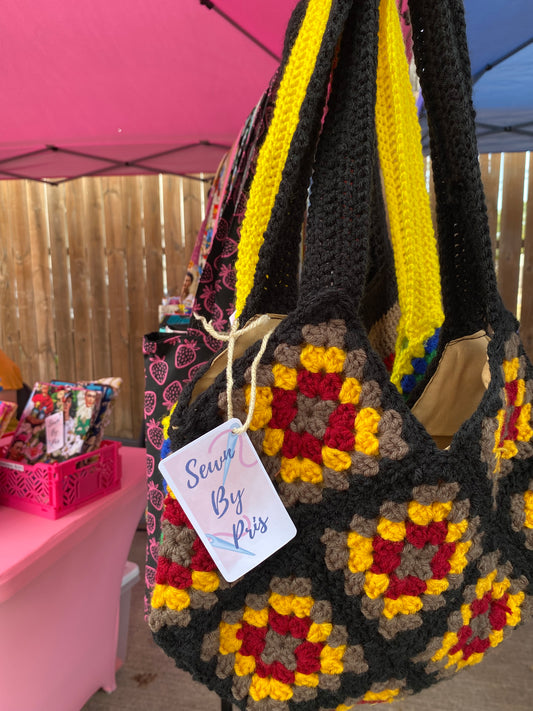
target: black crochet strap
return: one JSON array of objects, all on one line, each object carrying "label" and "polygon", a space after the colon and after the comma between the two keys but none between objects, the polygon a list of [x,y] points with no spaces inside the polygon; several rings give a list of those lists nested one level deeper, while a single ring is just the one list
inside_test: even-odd
[{"label": "black crochet strap", "polygon": [[[243,312],[243,323],[255,315],[265,313],[277,313],[288,314],[296,305],[298,294],[298,271],[301,249],[300,238],[301,222],[295,219],[291,230],[287,229],[273,236],[272,242],[261,248],[253,287]],[[369,329],[383,314],[383,309],[392,305],[397,299],[397,292],[393,252],[389,237],[379,169],[379,163],[376,144],[375,149],[373,177],[372,181],[370,235],[368,247],[368,263],[361,261],[360,268],[362,275],[366,271],[364,292],[361,304],[361,314],[365,324]],[[386,279],[387,294],[381,294],[378,298],[375,292],[377,283],[383,284]],[[360,255],[356,255],[360,262]]]},{"label": "black crochet strap", "polygon": [[472,99],[471,73],[462,0],[410,0],[415,58],[427,112],[437,211],[437,221],[443,300],[446,317],[444,341],[498,323],[504,312],[498,292],[492,257],[487,215],[479,165]]},{"label": "black crochet strap", "polygon": [[[287,313],[295,307],[297,298],[297,278],[300,242],[299,236],[302,223],[306,197],[306,190],[295,181],[292,209],[281,216],[282,223],[277,231],[269,230],[268,238],[271,243],[269,248],[261,247],[255,274],[254,284],[246,302],[242,317],[243,324],[258,313]],[[292,13],[285,35],[284,46],[281,63],[271,84],[271,91],[275,94],[284,71],[307,8],[308,0],[301,0]],[[316,136],[310,136],[307,159],[311,161],[315,148]],[[301,182],[305,180],[305,169],[302,165]],[[271,117],[273,107],[270,107],[269,113]],[[270,116],[266,116],[267,123]],[[307,167],[309,174],[311,169]]]},{"label": "black crochet strap", "polygon": [[[282,180],[269,221],[260,252],[253,286],[242,315],[241,322],[255,314],[267,311],[287,313],[294,308],[297,296],[297,274],[299,257],[300,229],[302,224],[313,163],[335,51],[353,0],[333,0],[331,11],[305,99],[300,110],[298,126],[293,136],[283,172]],[[294,12],[287,30],[282,70],[287,61],[308,3],[300,3]]]},{"label": "black crochet strap", "polygon": [[[427,110],[437,203],[438,234],[443,296],[446,319],[444,341],[496,324],[505,314],[497,288],[475,134],[470,73],[462,0],[411,0],[415,56]],[[344,34],[339,65],[343,69],[335,73],[329,112],[317,151],[308,224],[308,238],[301,285],[301,297],[303,301],[327,287],[343,289],[358,307],[364,284],[365,262],[370,218],[369,193],[372,173],[375,93],[376,82],[377,2],[360,2],[352,11]]]},{"label": "black crochet strap", "polygon": [[317,151],[312,183],[305,256],[302,272],[300,299],[303,303],[318,293],[330,287],[343,291],[358,309],[365,283],[366,261],[371,215],[371,184],[377,158],[375,147],[375,110],[377,59],[378,0],[362,0],[353,5],[342,39],[337,70],[334,74],[328,112]]}]

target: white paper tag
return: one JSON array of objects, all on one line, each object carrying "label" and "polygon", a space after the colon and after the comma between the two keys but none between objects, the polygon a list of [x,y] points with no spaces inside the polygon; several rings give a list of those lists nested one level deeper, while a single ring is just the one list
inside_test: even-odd
[{"label": "white paper tag", "polygon": [[6,468],[22,472],[24,471],[24,465],[8,461],[2,458],[1,463],[2,468]]},{"label": "white paper tag", "polygon": [[45,418],[46,440],[46,447],[47,453],[52,453],[64,446],[64,423],[63,412],[60,411]]},{"label": "white paper tag", "polygon": [[234,435],[232,430],[242,425],[235,417],[170,455],[159,463],[159,468],[167,482],[224,578],[229,582],[233,582],[258,565],[293,538],[296,534],[296,529],[247,435]]}]

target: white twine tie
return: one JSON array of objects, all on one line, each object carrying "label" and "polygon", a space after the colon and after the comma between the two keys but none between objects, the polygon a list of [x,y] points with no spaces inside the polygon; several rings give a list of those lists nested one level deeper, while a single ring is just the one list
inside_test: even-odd
[{"label": "white twine tie", "polygon": [[[270,320],[267,315],[263,315],[253,321],[246,326],[239,330],[239,320],[235,319],[228,332],[224,333],[215,330],[212,324],[203,316],[194,313],[195,318],[201,322],[208,334],[217,340],[228,343],[227,352],[226,381],[227,408],[228,420],[232,419],[233,415],[232,397],[233,385],[233,364],[235,343],[240,336],[266,323]],[[235,434],[240,435],[248,430],[254,413],[257,390],[257,371],[259,363],[265,351],[269,339],[276,327],[275,325],[263,336],[260,348],[253,360],[251,367],[251,387],[247,418],[241,427],[231,430]]]}]

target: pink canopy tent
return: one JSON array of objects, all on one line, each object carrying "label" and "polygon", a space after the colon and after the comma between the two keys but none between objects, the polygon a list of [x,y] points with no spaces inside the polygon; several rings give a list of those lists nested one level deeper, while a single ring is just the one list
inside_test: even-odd
[{"label": "pink canopy tent", "polygon": [[[93,0],[85,3],[74,0],[3,0],[0,50],[2,114],[0,125],[0,178],[60,179],[90,174],[160,172],[183,174],[214,171],[275,71],[282,48],[285,26],[297,0]],[[531,87],[533,5],[530,0],[465,0],[472,68],[475,77],[474,102],[478,111],[480,151],[533,149],[533,105]]]},{"label": "pink canopy tent", "polygon": [[5,0],[2,6],[2,26],[0,91],[3,101],[0,140],[0,178],[58,178],[107,173],[171,172],[181,174],[214,171],[275,71],[282,48],[285,27],[296,0],[217,0],[216,5],[198,0],[112,0],[92,0],[88,4],[69,0]]}]

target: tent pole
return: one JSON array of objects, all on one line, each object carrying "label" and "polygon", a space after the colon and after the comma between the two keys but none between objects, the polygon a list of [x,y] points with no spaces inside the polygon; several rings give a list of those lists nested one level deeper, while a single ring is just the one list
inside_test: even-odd
[{"label": "tent pole", "polygon": [[281,58],[278,56],[265,45],[225,13],[216,6],[212,0],[199,0],[200,4],[206,6],[209,10],[213,10],[253,42],[273,58],[276,62],[280,62]]}]

